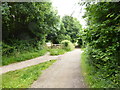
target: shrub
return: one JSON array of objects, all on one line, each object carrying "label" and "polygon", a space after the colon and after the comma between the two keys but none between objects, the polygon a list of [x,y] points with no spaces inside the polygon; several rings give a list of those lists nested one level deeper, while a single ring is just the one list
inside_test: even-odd
[{"label": "shrub", "polygon": [[13,63],[22,61],[30,59],[44,55],[46,52],[47,51],[44,47],[40,42],[41,41],[29,40],[12,40],[14,41],[10,41],[12,42],[8,44],[9,43],[3,43],[5,42],[0,43],[3,45],[1,45],[2,53],[2,65],[7,65]]},{"label": "shrub", "polygon": [[[89,64],[91,64],[96,70],[95,74],[96,73],[100,72],[100,74],[98,74],[103,80],[104,78],[106,82],[104,83],[108,83],[107,80],[109,80],[113,81],[112,86],[109,86],[109,88],[116,87],[120,87],[120,81],[119,77],[120,73],[120,67],[119,63],[120,57],[120,35],[119,18],[118,20],[119,15],[118,13],[120,6],[117,4],[119,3],[111,2],[108,3],[104,2],[105,3],[98,2],[100,3],[88,5],[87,9],[86,7],[86,12],[85,16],[88,22],[89,22],[86,29],[84,31],[83,36],[83,40],[84,40],[87,47],[86,54],[88,54],[88,58]],[[113,11],[110,10],[115,10],[115,12]],[[102,20],[101,18],[102,16]]]},{"label": "shrub", "polygon": [[2,42],[2,55],[6,55],[7,54],[8,55],[14,51],[14,47],[8,45]]},{"label": "shrub", "polygon": [[73,43],[68,40],[64,40],[60,43],[62,44],[62,48],[66,50],[66,51],[70,51],[74,49],[74,45],[72,44]]}]

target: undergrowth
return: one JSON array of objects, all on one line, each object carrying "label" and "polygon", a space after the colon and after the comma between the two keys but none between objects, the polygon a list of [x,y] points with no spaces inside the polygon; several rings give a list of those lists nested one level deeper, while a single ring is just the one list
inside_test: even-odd
[{"label": "undergrowth", "polygon": [[16,53],[15,55],[3,56],[2,59],[2,65],[7,65],[13,63],[27,60],[32,59],[43,55],[48,51],[44,49],[39,51],[33,52],[28,52]]},{"label": "undergrowth", "polygon": [[45,47],[43,47],[45,46],[38,43],[40,42],[35,42],[35,40],[28,40],[30,41],[22,40],[18,41],[20,40],[13,40],[10,44],[2,42],[2,64],[3,66],[6,65],[13,63],[27,60],[32,59],[36,57],[38,57],[44,55],[47,51]]},{"label": "undergrowth", "polygon": [[108,76],[106,79],[106,76],[102,70],[98,69],[97,69],[90,64],[89,64],[87,56],[85,52],[83,52],[82,55],[81,59],[81,63],[82,73],[85,78],[86,83],[87,83],[90,88],[118,88],[119,86],[119,84],[114,81],[114,79],[115,77]]},{"label": "undergrowth", "polygon": [[63,54],[68,51],[70,51],[74,49],[73,47],[74,47],[70,41],[66,41],[64,42],[62,47],[58,48],[47,48],[44,43],[43,46],[40,42],[36,42],[33,40],[25,41],[27,40],[20,40],[22,41],[15,40],[17,41],[13,40],[15,41],[11,43],[13,44],[9,44],[9,45],[3,42],[2,43],[2,65],[5,66],[3,65],[8,65],[13,63],[27,60],[31,59],[44,55],[47,51],[50,52],[50,55],[59,55]]}]

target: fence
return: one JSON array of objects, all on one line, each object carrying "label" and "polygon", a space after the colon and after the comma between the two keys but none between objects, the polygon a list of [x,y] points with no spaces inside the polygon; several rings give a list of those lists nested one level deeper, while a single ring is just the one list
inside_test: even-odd
[{"label": "fence", "polygon": [[46,43],[47,47],[50,48],[61,48],[61,44],[56,44]]}]

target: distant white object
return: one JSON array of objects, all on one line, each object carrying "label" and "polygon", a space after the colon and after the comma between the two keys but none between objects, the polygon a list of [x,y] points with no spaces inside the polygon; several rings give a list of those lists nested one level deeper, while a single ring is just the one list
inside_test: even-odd
[{"label": "distant white object", "polygon": [[49,42],[45,44],[48,46],[49,47],[53,46],[52,45],[52,43]]}]

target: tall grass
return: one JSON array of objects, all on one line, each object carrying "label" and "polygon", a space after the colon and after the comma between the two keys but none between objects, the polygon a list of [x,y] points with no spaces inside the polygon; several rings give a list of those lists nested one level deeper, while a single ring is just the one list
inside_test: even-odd
[{"label": "tall grass", "polygon": [[39,44],[39,42],[34,41],[36,40],[12,40],[10,44],[2,42],[2,65],[6,65],[17,62],[24,61],[30,59],[34,59],[32,58],[38,57],[44,55],[47,51],[45,47],[44,46],[44,45]]},{"label": "tall grass", "polygon": [[28,51],[20,53],[17,53],[13,55],[5,56],[2,57],[2,65],[7,65],[13,63],[27,60],[32,59],[36,57],[38,57],[43,55],[48,51],[45,49],[42,50],[34,52],[28,52]]},{"label": "tall grass", "polygon": [[69,41],[68,40],[64,40],[62,43],[62,47],[58,48],[55,48],[49,49],[46,47],[44,46],[46,45],[41,45],[41,44],[37,42],[37,43],[33,41],[17,41],[19,40],[12,42],[14,44],[10,45],[7,44],[3,43],[2,44],[2,51],[3,49],[2,58],[2,63],[3,67],[5,65],[11,64],[17,62],[23,61],[35,58],[36,57],[38,57],[44,55],[48,50],[50,53],[50,55],[59,55],[63,54],[68,51],[70,51],[74,49],[74,45]]}]

